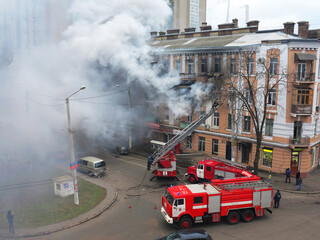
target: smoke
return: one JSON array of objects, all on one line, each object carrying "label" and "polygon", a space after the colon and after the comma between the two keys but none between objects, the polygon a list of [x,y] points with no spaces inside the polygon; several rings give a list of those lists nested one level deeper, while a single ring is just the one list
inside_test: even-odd
[{"label": "smoke", "polygon": [[[67,126],[67,117],[65,99],[83,86],[87,87],[70,98],[71,125],[78,147],[77,151],[89,149],[93,147],[112,148],[117,145],[127,143],[129,124],[135,131],[132,137],[141,138],[145,130],[144,119],[148,113],[150,103],[155,107],[166,102],[176,116],[186,114],[190,109],[190,104],[207,92],[202,86],[194,85],[190,91],[180,94],[172,88],[180,83],[179,77],[171,73],[164,73],[162,63],[152,64],[152,50],[147,43],[151,31],[164,25],[171,12],[165,0],[73,0],[70,5],[55,0],[48,5],[51,11],[50,24],[55,33],[41,44],[16,50],[13,61],[0,69],[2,84],[0,91],[0,105],[2,112],[0,123],[0,149],[4,154],[5,161],[26,157],[43,159],[48,152],[69,149]],[[58,26],[53,25],[55,16],[59,16]],[[67,7],[64,12],[61,6]],[[57,28],[62,31],[58,35]],[[60,3],[56,6],[53,2]]]}]

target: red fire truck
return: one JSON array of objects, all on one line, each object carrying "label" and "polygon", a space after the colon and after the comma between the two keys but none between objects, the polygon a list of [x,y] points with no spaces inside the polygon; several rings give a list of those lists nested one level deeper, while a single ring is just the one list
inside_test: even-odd
[{"label": "red fire truck", "polygon": [[266,210],[272,213],[268,208],[272,207],[273,195],[273,188],[268,182],[258,181],[249,181],[245,182],[240,179],[231,179],[226,181],[220,180],[220,184],[216,184],[212,183],[208,184],[201,184],[183,185],[168,187],[166,193],[162,198],[162,203],[161,212],[166,221],[170,224],[175,224],[182,228],[190,228],[194,223],[213,222],[219,222],[222,218],[226,218],[227,222],[231,224],[237,224],[240,219],[244,222],[250,222],[256,217],[260,217],[264,215]]},{"label": "red fire truck", "polygon": [[217,158],[212,158],[214,159],[202,160],[196,165],[189,167],[186,175],[189,176],[189,183],[196,183],[200,181],[206,181],[211,180],[217,178],[222,179],[237,178],[241,177],[252,178],[258,178],[250,172],[246,170],[246,166],[241,164]]}]

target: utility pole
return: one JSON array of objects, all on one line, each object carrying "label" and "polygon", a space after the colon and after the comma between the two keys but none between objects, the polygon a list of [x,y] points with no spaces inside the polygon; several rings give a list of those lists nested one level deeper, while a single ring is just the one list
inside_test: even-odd
[{"label": "utility pole", "polygon": [[132,135],[131,120],[130,115],[131,117],[131,105],[130,90],[130,84],[129,82],[128,89],[128,104],[129,116],[128,120],[129,118],[129,145],[128,147],[130,151],[132,147]]}]

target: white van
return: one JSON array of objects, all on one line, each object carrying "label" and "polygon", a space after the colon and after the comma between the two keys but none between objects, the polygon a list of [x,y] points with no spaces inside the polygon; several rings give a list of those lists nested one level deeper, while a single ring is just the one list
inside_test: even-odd
[{"label": "white van", "polygon": [[104,160],[91,156],[81,158],[78,162],[78,171],[89,174],[91,176],[99,177],[105,175],[106,175],[106,166]]}]

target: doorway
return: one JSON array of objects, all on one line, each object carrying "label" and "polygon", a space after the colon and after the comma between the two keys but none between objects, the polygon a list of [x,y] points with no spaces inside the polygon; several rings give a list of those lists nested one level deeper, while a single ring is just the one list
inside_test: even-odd
[{"label": "doorway", "polygon": [[231,142],[230,141],[226,141],[226,158],[227,160],[231,160],[231,150],[232,152],[231,146]]},{"label": "doorway", "polygon": [[295,172],[299,171],[300,165],[300,153],[302,152],[294,150],[292,151],[291,164],[291,169],[292,173],[297,173]]}]

